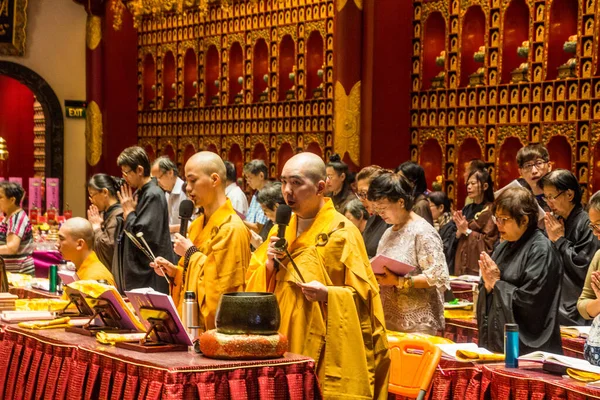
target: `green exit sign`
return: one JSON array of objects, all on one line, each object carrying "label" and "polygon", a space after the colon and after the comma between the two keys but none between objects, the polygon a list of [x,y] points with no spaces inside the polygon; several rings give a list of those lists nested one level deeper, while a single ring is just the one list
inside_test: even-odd
[{"label": "green exit sign", "polygon": [[79,101],[65,100],[65,112],[67,118],[81,118],[86,119],[86,112],[87,102],[83,101]]}]

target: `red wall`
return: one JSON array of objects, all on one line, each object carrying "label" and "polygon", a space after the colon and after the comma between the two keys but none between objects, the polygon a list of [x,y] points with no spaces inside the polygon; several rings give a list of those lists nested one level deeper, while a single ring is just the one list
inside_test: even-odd
[{"label": "red wall", "polygon": [[29,177],[33,177],[34,173],[33,141],[34,137],[33,131],[34,127],[34,113],[33,109],[34,97],[33,92],[27,87],[16,80],[5,76],[0,76],[0,136],[6,140],[9,154],[7,173],[7,177],[22,177],[25,185]]}]

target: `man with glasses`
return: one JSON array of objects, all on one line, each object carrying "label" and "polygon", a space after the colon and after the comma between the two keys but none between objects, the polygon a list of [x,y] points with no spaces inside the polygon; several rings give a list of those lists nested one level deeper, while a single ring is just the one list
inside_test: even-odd
[{"label": "man with glasses", "polygon": [[171,240],[174,241],[174,234],[178,232],[180,227],[179,210],[180,203],[187,198],[186,194],[183,189],[184,181],[178,175],[178,169],[175,163],[166,156],[162,156],[155,160],[152,166],[151,172],[152,176],[156,178],[158,184],[164,191],[168,206],[169,224],[169,228],[171,235]]},{"label": "man with glasses", "polygon": [[593,256],[600,247],[600,243],[589,228],[590,220],[581,203],[581,190],[578,180],[569,170],[557,169],[547,174],[540,179],[538,185],[543,192],[545,200],[552,212],[545,215],[544,221],[547,234],[561,258],[563,269],[562,289],[559,313],[560,325],[585,325],[586,321],[577,310],[577,301],[584,285],[586,275]]},{"label": "man with glasses", "polygon": [[551,171],[551,164],[548,151],[542,144],[529,144],[519,150],[516,157],[516,161],[519,167],[519,171],[523,179],[519,180],[521,184],[532,192],[541,208],[546,212],[551,210],[543,199],[543,191],[539,188],[537,184],[544,175]]},{"label": "man with glasses", "polygon": [[[124,223],[123,230],[130,232],[134,236],[139,233],[143,233],[143,238],[155,256],[161,256],[169,260],[175,260],[169,232],[169,222],[166,199],[163,191],[150,176],[150,162],[146,153],[142,148],[135,146],[126,148],[118,157],[117,163],[126,182],[117,194],[122,205]],[[122,231],[117,238],[117,262],[113,261],[113,272],[117,286],[120,291],[151,287],[164,293],[168,293],[169,289],[165,279],[157,275],[149,265],[151,261]]]}]

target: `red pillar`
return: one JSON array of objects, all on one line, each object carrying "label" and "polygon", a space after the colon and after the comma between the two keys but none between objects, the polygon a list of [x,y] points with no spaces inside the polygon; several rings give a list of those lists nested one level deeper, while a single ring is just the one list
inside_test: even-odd
[{"label": "red pillar", "polygon": [[410,132],[410,98],[411,86],[412,22],[413,6],[411,0],[363,0],[364,4],[362,62],[363,99],[362,106],[361,165],[376,164],[385,167],[394,168],[404,161],[409,160]]}]

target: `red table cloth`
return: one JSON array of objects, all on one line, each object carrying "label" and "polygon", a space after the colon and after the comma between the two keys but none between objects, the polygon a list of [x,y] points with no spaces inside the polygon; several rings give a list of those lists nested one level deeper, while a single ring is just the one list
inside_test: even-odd
[{"label": "red table cloth", "polygon": [[321,399],[313,359],[289,353],[282,359],[253,361],[236,361],[212,360],[189,352],[180,352],[145,354],[98,344],[93,338],[57,330],[30,331],[11,325],[5,327],[0,345],[0,393],[5,393],[3,398],[36,399],[226,399]]},{"label": "red table cloth", "polygon": [[[600,388],[588,386],[574,380],[557,375],[548,374],[543,371],[540,363],[526,362],[521,362],[519,369],[506,369],[503,363],[486,364],[460,363],[443,357],[433,378],[431,386],[425,399],[444,400],[481,400],[485,399],[500,400],[553,399],[576,400],[600,399]],[[390,394],[389,398],[400,400],[405,397]]]}]

